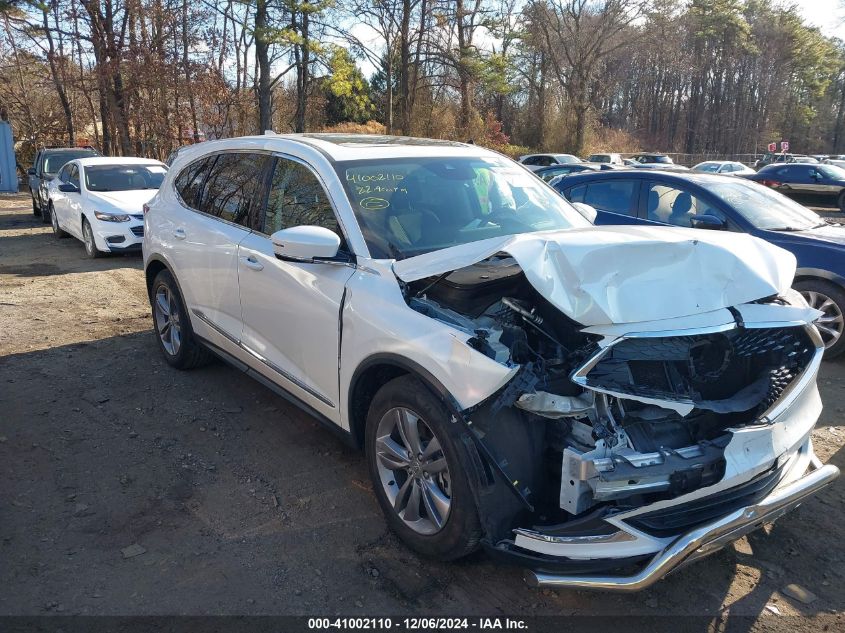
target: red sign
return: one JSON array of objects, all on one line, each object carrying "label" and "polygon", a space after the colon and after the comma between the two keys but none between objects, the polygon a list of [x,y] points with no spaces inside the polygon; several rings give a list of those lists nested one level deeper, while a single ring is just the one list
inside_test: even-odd
[{"label": "red sign", "polygon": [[785,152],[789,151],[789,141],[782,141],[780,145],[781,145],[781,152]]},{"label": "red sign", "polygon": [[777,144],[774,142],[768,144],[767,148],[769,152],[775,152],[777,149]]}]

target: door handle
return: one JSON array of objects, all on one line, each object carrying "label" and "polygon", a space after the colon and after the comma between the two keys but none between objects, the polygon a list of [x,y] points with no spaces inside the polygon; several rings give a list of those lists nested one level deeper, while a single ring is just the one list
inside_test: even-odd
[{"label": "door handle", "polygon": [[179,228],[175,230],[174,229],[173,236],[177,239],[182,240],[186,239],[186,234],[184,229],[180,228]]},{"label": "door handle", "polygon": [[253,270],[259,271],[263,270],[264,266],[252,256],[241,256],[240,259],[245,266]]}]

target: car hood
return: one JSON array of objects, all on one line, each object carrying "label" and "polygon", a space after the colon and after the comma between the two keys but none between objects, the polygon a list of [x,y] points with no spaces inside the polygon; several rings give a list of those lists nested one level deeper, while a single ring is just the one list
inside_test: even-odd
[{"label": "car hood", "polygon": [[143,190],[135,190],[104,192],[98,192],[88,191],[88,196],[91,202],[109,205],[113,209],[125,213],[133,213],[137,214],[142,212],[142,206],[151,199],[158,191],[154,189],[145,189]]},{"label": "car hood", "polygon": [[437,275],[468,266],[502,252],[514,257],[531,285],[566,316],[586,326],[653,321],[693,315],[738,305],[785,292],[791,287],[796,265],[794,254],[749,235],[667,227],[627,226],[602,226],[508,236],[459,245],[395,262],[392,269],[399,279],[409,282]]}]

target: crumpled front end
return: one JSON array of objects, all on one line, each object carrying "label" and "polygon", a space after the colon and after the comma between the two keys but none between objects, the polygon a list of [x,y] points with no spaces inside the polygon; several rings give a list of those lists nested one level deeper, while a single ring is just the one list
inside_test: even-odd
[{"label": "crumpled front end", "polygon": [[[812,322],[819,316],[789,289],[733,305],[711,305],[697,313],[633,323],[580,323],[523,270],[530,262],[511,256],[511,248],[469,266],[424,278],[410,274],[404,290],[408,306],[463,333],[468,347],[516,371],[512,379],[485,400],[461,413],[478,453],[476,498],[489,552],[532,569],[531,581],[543,585],[638,590],[678,567],[783,514],[836,477],[837,468],[818,464],[809,437],[822,408],[815,382],[824,347]],[[722,299],[742,294],[733,288],[723,288]],[[586,306],[579,315],[594,313]]]}]

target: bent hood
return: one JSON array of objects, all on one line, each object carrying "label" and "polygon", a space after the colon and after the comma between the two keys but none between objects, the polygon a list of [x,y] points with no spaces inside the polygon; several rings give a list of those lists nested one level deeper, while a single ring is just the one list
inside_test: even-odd
[{"label": "bent hood", "polygon": [[96,203],[105,203],[118,212],[138,214],[142,213],[142,206],[151,199],[157,193],[158,189],[142,189],[140,190],[134,190],[103,192],[88,191],[88,195],[90,200]]},{"label": "bent hood", "polygon": [[629,226],[595,227],[507,236],[452,247],[395,262],[392,268],[399,279],[409,282],[463,268],[501,252],[507,253],[516,260],[531,285],[556,307],[573,320],[587,326],[651,321],[693,315],[738,305],[785,292],[790,288],[795,273],[796,258],[786,250],[745,234],[665,227]]}]

